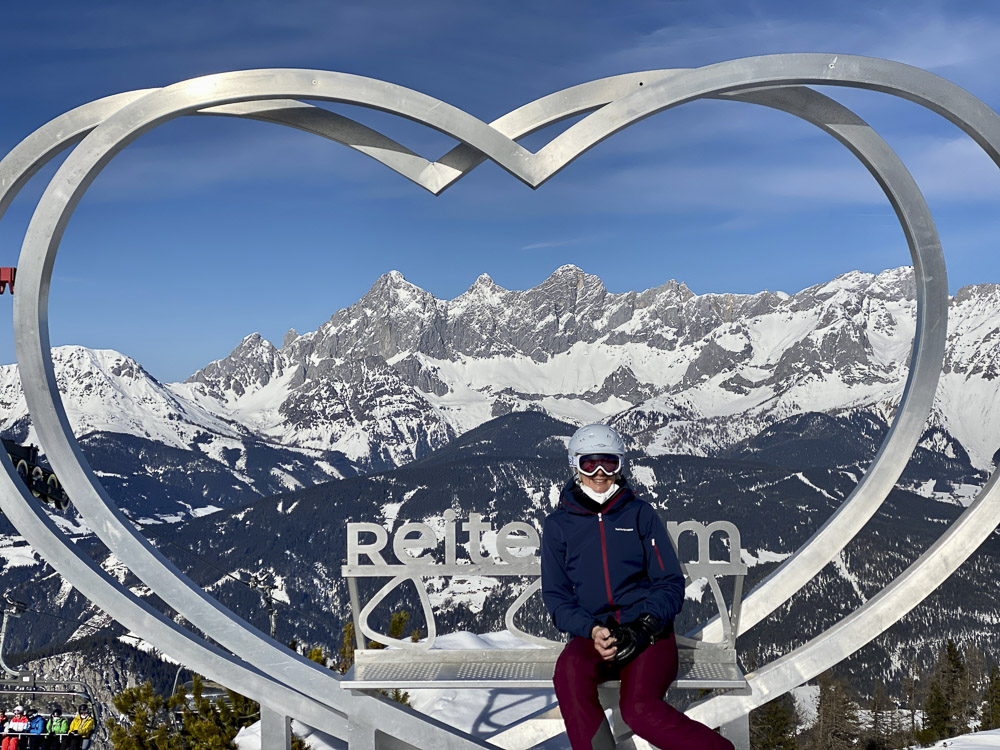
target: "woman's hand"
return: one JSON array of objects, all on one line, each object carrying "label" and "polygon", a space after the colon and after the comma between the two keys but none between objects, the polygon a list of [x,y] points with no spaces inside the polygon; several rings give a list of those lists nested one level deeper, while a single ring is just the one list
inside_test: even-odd
[{"label": "woman's hand", "polygon": [[592,628],[591,635],[594,642],[594,646],[601,658],[606,661],[610,661],[614,658],[616,651],[615,645],[616,641],[612,636],[609,629],[600,625],[596,625]]}]

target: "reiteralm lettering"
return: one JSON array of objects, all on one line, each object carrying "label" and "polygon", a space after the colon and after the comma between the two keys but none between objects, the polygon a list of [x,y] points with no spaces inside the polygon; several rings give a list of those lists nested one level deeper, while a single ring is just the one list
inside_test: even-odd
[{"label": "reiteralm lettering", "polygon": [[[428,524],[417,522],[405,522],[392,534],[391,549],[399,564],[407,566],[428,566],[442,563],[447,566],[457,565],[458,531],[464,532],[465,537],[461,545],[467,549],[469,563],[479,567],[501,566],[494,559],[495,554],[506,564],[539,565],[539,557],[533,553],[528,555],[524,551],[540,549],[540,539],[536,530],[528,523],[517,521],[506,524],[496,533],[496,549],[483,553],[484,536],[493,531],[493,526],[478,513],[470,513],[468,521],[456,523],[456,513],[449,509],[444,512],[444,539],[440,540]],[[381,524],[360,522],[347,524],[347,563],[350,567],[369,564],[381,567],[392,567],[381,554],[389,544],[389,533]],[[366,543],[361,541],[361,534],[374,535],[374,540]],[[436,558],[443,540],[444,560]],[[368,563],[359,562],[361,556],[368,557]]]}]

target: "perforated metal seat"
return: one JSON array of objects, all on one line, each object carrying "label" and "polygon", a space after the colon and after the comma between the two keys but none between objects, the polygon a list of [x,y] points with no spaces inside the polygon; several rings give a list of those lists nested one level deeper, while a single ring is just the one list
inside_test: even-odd
[{"label": "perforated metal seat", "polygon": [[[558,653],[545,649],[532,649],[493,651],[458,651],[432,650],[418,653],[391,650],[361,650],[356,652],[354,667],[340,684],[353,689],[486,688],[528,688],[551,689],[555,663]],[[734,661],[696,661],[682,658],[675,686],[682,689],[744,689],[747,684],[741,669]]]}]

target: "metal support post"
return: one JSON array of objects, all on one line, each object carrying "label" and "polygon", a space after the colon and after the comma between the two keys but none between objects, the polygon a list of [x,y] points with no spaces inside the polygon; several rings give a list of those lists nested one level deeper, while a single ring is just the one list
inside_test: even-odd
[{"label": "metal support post", "polygon": [[349,719],[348,726],[348,750],[375,750],[376,746],[376,731],[374,727]]},{"label": "metal support post", "polygon": [[750,741],[749,714],[745,714],[725,724],[720,727],[720,733],[732,742],[737,750],[750,750]]},{"label": "metal support post", "polygon": [[291,719],[283,714],[269,709],[261,705],[261,747],[270,750],[291,750]]}]

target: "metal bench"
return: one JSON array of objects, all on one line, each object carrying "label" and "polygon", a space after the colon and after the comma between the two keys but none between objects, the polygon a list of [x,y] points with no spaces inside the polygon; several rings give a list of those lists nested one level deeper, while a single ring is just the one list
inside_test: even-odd
[{"label": "metal bench", "polygon": [[[341,683],[343,687],[357,690],[442,688],[551,688],[555,663],[564,644],[524,632],[513,623],[517,612],[541,587],[538,532],[528,523],[509,523],[497,532],[495,553],[481,553],[482,535],[492,530],[479,514],[471,514],[468,522],[460,525],[469,535],[469,560],[457,560],[457,527],[453,510],[445,512],[444,561],[437,561],[429,550],[443,546],[430,526],[420,523],[405,523],[395,532],[391,547],[398,563],[387,563],[381,553],[389,544],[389,532],[375,523],[348,523],[347,562],[341,572],[348,581],[357,646],[354,665]],[[748,686],[737,660],[736,649],[743,581],[747,569],[741,558],[740,532],[732,522],[720,521],[707,524],[691,521],[665,524],[681,564],[687,586],[704,579],[723,625],[723,639],[715,643],[677,635],[680,668],[674,689],[744,691]],[[480,650],[434,648],[437,632],[434,612],[426,590],[425,580],[447,576],[522,577],[534,579],[508,608],[504,616],[506,629],[524,643],[524,648]],[[412,581],[418,594],[428,630],[427,638],[417,642],[392,638],[370,626],[369,617],[388,595],[406,581]],[[358,587],[358,578],[390,578],[365,604],[361,603]],[[745,744],[746,721],[723,729],[738,746]],[[726,550],[724,559],[712,559],[709,542],[719,534]],[[614,704],[617,683],[607,683],[604,699]],[[677,544],[687,534],[694,535],[694,555],[687,555],[690,544]],[[364,648],[366,638],[389,648]],[[723,590],[723,583],[733,584],[728,602]],[[362,543],[361,534],[374,535],[374,541]]]}]

